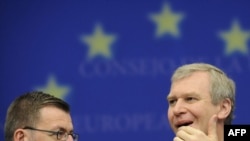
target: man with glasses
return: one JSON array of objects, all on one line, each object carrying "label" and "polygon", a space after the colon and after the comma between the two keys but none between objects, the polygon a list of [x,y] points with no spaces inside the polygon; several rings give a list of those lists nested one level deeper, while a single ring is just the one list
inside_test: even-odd
[{"label": "man with glasses", "polygon": [[78,135],[73,132],[73,125],[70,113],[70,108],[68,104],[64,101],[49,94],[39,91],[33,91],[20,96],[12,102],[8,109],[5,124],[4,135],[5,133],[5,141],[78,141]]}]

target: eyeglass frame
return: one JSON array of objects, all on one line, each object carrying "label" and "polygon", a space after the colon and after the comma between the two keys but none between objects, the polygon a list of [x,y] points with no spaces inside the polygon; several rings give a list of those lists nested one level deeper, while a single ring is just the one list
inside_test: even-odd
[{"label": "eyeglass frame", "polygon": [[[71,132],[73,133],[68,133],[63,131],[52,131],[48,130],[38,129],[33,127],[27,126],[26,126],[21,129],[27,129],[31,130],[44,132],[51,133],[54,135],[56,135],[57,139],[58,140],[62,140],[65,136],[65,141],[68,139],[69,135],[71,135],[73,139],[73,141],[78,141],[79,135],[75,133]],[[63,133],[64,132],[64,135],[60,138],[59,139],[60,133]]]}]

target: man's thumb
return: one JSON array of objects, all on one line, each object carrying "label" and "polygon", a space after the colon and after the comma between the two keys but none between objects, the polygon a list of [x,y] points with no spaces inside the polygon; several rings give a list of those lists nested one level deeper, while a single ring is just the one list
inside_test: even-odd
[{"label": "man's thumb", "polygon": [[217,122],[218,118],[217,115],[213,115],[210,119],[208,125],[208,135],[209,137],[215,139],[216,141],[218,137],[217,134]]}]

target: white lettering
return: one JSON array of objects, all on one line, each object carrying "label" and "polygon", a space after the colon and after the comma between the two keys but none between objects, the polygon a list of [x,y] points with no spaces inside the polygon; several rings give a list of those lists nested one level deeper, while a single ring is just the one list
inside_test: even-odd
[{"label": "white lettering", "polygon": [[230,129],[228,135],[229,136],[234,136],[234,134],[233,129]]},{"label": "white lettering", "polygon": [[246,135],[246,129],[241,129],[241,135],[242,137],[245,133]]},{"label": "white lettering", "polygon": [[163,115],[158,116],[152,113],[147,113],[141,114],[138,113],[134,114],[129,114],[109,115],[106,114],[102,115],[86,115],[79,117],[78,127],[79,125],[83,131],[83,132],[94,133],[101,132],[105,133],[110,132],[136,132],[144,130],[145,131],[154,131],[165,130],[170,127],[165,116],[165,113],[163,117]]},{"label": "white lettering", "polygon": [[228,136],[238,136],[240,133],[240,136],[244,136],[245,133],[246,135],[246,129],[233,129],[235,130],[231,129],[230,130],[228,134]]},{"label": "white lettering", "polygon": [[189,63],[196,61],[203,61],[210,62],[219,67],[223,68],[226,72],[231,73],[242,73],[246,71],[250,71],[250,57],[240,58],[236,58],[236,57],[228,59],[224,59],[224,58],[220,56],[212,58],[198,57],[194,58],[188,57],[183,57],[179,59],[171,58],[144,58],[128,59],[118,60],[96,61],[87,61],[83,60],[79,67],[79,72],[83,78],[104,77],[118,77],[127,76],[125,77],[132,76],[153,77],[166,76],[171,74],[174,69],[181,64]]}]

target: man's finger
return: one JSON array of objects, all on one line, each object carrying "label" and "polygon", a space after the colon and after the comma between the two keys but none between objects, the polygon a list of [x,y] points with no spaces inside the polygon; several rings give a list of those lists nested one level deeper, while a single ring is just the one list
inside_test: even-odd
[{"label": "man's finger", "polygon": [[180,130],[176,133],[176,137],[180,137],[179,138],[184,140],[185,139],[191,138],[190,137],[190,135],[187,131],[183,130],[181,130],[185,128],[183,128]]},{"label": "man's finger", "polygon": [[172,140],[175,141],[185,141],[181,139],[182,138],[176,137]]}]

